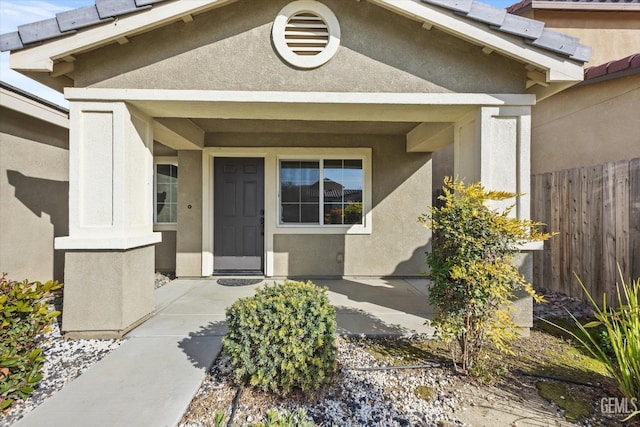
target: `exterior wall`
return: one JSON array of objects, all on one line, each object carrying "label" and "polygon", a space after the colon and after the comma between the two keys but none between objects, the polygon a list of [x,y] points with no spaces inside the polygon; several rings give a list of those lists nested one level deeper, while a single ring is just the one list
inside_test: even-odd
[{"label": "exterior wall", "polygon": [[535,10],[532,18],[545,22],[546,27],[580,38],[580,42],[592,47],[592,55],[587,66],[599,65],[640,52],[640,11],[630,12],[610,12],[541,10]]},{"label": "exterior wall", "polygon": [[155,246],[155,270],[163,272],[175,272],[176,268],[176,247],[177,231],[162,231],[162,241]]},{"label": "exterior wall", "polygon": [[415,22],[364,1],[327,0],[323,2],[333,10],[341,24],[341,45],[335,57],[325,65],[316,69],[303,71],[292,68],[279,58],[271,43],[271,30],[273,21],[279,11],[290,0],[263,1],[241,0],[229,5],[195,16],[192,23],[179,22],[132,38],[124,45],[113,44],[95,51],[77,56],[74,72],[75,86],[80,87],[223,90],[374,92],[456,92],[519,93],[524,90],[525,70],[521,64],[496,54],[484,55],[480,48],[435,29],[428,31]]},{"label": "exterior wall", "polygon": [[372,151],[372,234],[278,234],[277,229],[274,238],[274,276],[305,277],[332,276],[416,276],[426,269],[424,258],[430,239],[430,232],[417,222],[418,215],[427,211],[431,203],[431,155],[427,153],[407,153],[403,136],[306,134],[208,134],[206,140],[207,146],[241,147],[370,147]]},{"label": "exterior wall", "polygon": [[10,278],[16,280],[27,279],[43,281],[54,279],[63,281],[64,254],[53,249],[53,237],[68,235],[68,130],[7,108],[0,108],[0,272],[7,272]]},{"label": "exterior wall", "polygon": [[535,174],[571,168],[594,165],[616,160],[629,159],[640,156],[640,120],[638,120],[638,105],[640,105],[640,75],[636,75],[574,87],[544,101],[533,108],[532,131],[532,173]]},{"label": "exterior wall", "polygon": [[201,276],[202,268],[201,264],[202,256],[202,151],[184,151],[180,150],[178,154],[178,220],[176,242],[176,276]]}]

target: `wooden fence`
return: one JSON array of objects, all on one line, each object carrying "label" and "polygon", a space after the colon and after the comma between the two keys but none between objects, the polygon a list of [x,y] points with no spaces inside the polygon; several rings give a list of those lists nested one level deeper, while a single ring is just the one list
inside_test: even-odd
[{"label": "wooden fence", "polygon": [[619,281],[618,264],[625,278],[640,278],[640,158],[535,175],[532,178],[532,219],[546,223],[546,230],[560,233],[544,243],[544,250],[534,254],[533,281],[537,289],[546,288],[584,299],[584,295],[574,275],[576,273],[597,301],[601,301],[602,293],[606,292],[609,300],[615,299],[615,284]]}]

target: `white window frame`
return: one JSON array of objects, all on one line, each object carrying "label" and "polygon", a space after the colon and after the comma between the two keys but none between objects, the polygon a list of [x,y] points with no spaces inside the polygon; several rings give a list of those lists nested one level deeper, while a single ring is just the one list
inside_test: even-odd
[{"label": "white window frame", "polygon": [[[157,165],[173,165],[178,167],[178,157],[154,157],[153,168],[153,227],[154,231],[177,231],[177,222],[171,223],[158,223],[157,220]],[[179,180],[178,185],[179,187]]]},{"label": "white window frame", "polygon": [[[277,221],[276,226],[277,234],[371,234],[371,213],[372,209],[371,180],[371,161],[370,150],[367,154],[355,149],[352,153],[347,152],[339,154],[325,154],[303,155],[289,154],[277,156],[276,172],[277,180]],[[322,197],[319,201],[319,224],[303,223],[281,223],[281,183],[280,178],[282,161],[316,161],[320,163],[320,188],[322,188],[324,165],[324,160],[362,160],[363,179],[362,224],[323,224],[323,212],[324,206]]]}]

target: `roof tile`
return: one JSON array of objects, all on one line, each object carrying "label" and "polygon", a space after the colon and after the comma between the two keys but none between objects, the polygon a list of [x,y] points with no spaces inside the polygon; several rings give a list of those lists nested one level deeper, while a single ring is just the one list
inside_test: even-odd
[{"label": "roof tile", "polygon": [[136,4],[135,0],[96,0],[96,4],[95,6],[101,19],[104,18],[114,17],[134,12],[140,10]]},{"label": "roof tile", "polygon": [[89,6],[58,13],[56,16],[57,21],[61,31],[73,30],[98,24],[109,20],[111,19],[101,19],[95,6]]},{"label": "roof tile", "polygon": [[614,61],[587,68],[584,73],[584,82],[579,84],[597,83],[596,82],[637,74],[640,74],[640,52]]},{"label": "roof tile", "polygon": [[471,7],[470,11],[466,16],[477,21],[489,24],[495,26],[500,26],[504,21],[506,14],[506,10],[496,8],[486,4],[478,2],[474,2]]},{"label": "roof tile", "polygon": [[541,36],[545,25],[543,22],[530,19],[510,14],[506,14],[505,19],[498,29],[501,31],[523,37],[527,39],[535,40]]},{"label": "roof tile", "polygon": [[579,39],[575,37],[555,31],[549,30],[545,28],[540,37],[530,42],[532,45],[545,48],[564,55],[574,55],[579,44]]},{"label": "roof tile", "polygon": [[24,48],[24,46],[20,38],[19,32],[15,32],[7,33],[0,35],[0,51],[16,50]]},{"label": "roof tile", "polygon": [[135,0],[135,2],[139,9],[141,7],[150,5],[164,1],[166,0]]},{"label": "roof tile", "polygon": [[575,53],[569,57],[571,58],[570,59],[583,62],[583,63],[589,61],[591,54],[592,50],[591,46],[580,44],[579,44],[576,49]]},{"label": "roof tile", "polygon": [[29,44],[61,36],[64,32],[61,32],[56,18],[49,19],[18,26],[18,31],[23,44]]},{"label": "roof tile", "polygon": [[422,2],[444,7],[455,11],[467,13],[469,12],[474,1],[472,0],[422,0]]}]

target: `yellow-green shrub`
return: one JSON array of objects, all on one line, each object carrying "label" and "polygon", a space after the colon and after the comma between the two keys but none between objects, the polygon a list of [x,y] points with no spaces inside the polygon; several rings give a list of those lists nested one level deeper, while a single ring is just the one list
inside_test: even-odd
[{"label": "yellow-green shrub", "polygon": [[438,335],[446,341],[459,343],[461,364],[464,371],[471,371],[485,344],[492,341],[500,350],[508,351],[508,341],[516,336],[516,326],[510,317],[511,299],[517,289],[526,289],[534,298],[536,294],[512,262],[514,254],[518,252],[517,245],[527,242],[546,239],[550,236],[537,231],[538,223],[509,216],[513,206],[500,211],[489,208],[488,202],[506,200],[519,196],[513,193],[486,190],[479,183],[466,185],[461,181],[446,177],[443,193],[439,198],[439,203],[418,219],[433,230],[432,251],[427,254],[427,263],[431,269],[432,284],[429,290],[429,298],[437,313],[432,323]]},{"label": "yellow-green shrub", "polygon": [[253,297],[238,299],[226,312],[228,332],[223,341],[223,352],[229,357],[235,379],[241,384],[247,383],[260,389],[285,395],[296,388],[306,391],[317,388],[324,383],[328,382],[336,368],[335,324],[335,308],[330,305],[326,291],[311,283],[285,281],[284,284],[276,284],[259,289]]},{"label": "yellow-green shrub", "polygon": [[25,280],[22,282],[10,281],[4,273],[0,278],[0,410],[7,409],[16,398],[26,398],[42,378],[40,374],[45,358],[37,344],[37,338],[51,322],[53,318],[59,315],[57,311],[49,312],[48,307],[53,291],[61,288],[63,284],[53,281],[44,283]]}]

